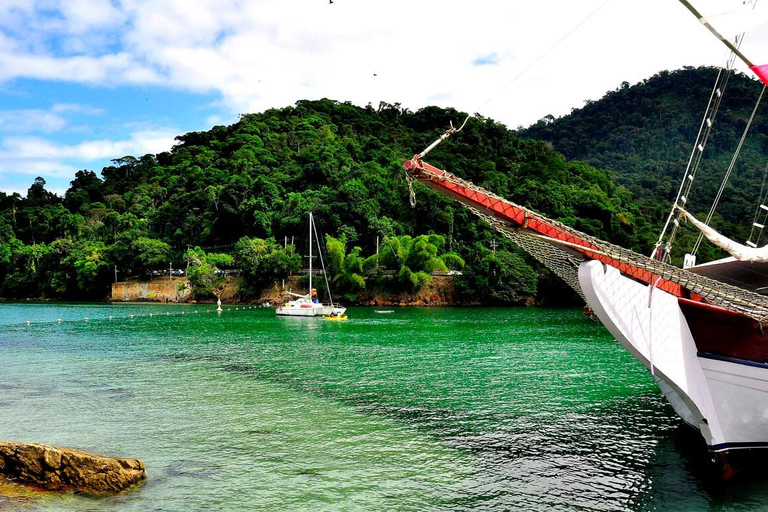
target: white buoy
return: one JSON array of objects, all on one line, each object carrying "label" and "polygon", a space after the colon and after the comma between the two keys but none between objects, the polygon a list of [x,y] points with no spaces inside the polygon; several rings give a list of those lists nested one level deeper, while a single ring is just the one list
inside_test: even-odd
[{"label": "white buoy", "polygon": [[150,318],[154,316],[153,315],[151,312],[149,315]]},{"label": "white buoy", "polygon": [[113,318],[114,317],[110,315],[108,318],[110,319],[108,320],[112,320]]},{"label": "white buoy", "polygon": [[128,316],[130,316],[130,318],[134,318],[134,315],[132,314]]},{"label": "white buoy", "polygon": [[60,317],[58,320],[57,318],[57,323],[62,323],[62,319]]},{"label": "white buoy", "polygon": [[32,323],[28,320],[27,322],[26,322],[27,327],[28,326]]},{"label": "white buoy", "polygon": [[85,322],[87,322],[90,320],[88,319],[90,318],[86,317],[84,319]]}]

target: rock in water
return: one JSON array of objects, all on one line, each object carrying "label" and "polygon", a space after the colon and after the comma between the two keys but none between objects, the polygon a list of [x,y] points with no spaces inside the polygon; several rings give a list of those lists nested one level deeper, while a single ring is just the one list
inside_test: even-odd
[{"label": "rock in water", "polygon": [[54,447],[40,444],[30,443],[6,442],[0,441],[0,473],[13,482],[31,485],[50,490],[75,490],[98,493],[105,492],[119,492],[147,478],[144,462],[136,459],[115,458],[92,454],[78,450]]}]

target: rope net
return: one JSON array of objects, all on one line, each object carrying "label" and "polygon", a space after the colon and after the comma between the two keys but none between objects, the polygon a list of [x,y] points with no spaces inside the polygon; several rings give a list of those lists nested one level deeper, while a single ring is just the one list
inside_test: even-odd
[{"label": "rope net", "polygon": [[[584,299],[584,294],[578,281],[578,269],[581,262],[590,259],[597,259],[616,268],[625,275],[649,284],[656,284],[659,278],[665,282],[657,287],[684,296],[684,291],[701,296],[707,302],[754,319],[762,324],[768,321],[768,297],[682,269],[599,239],[536,213],[447,172],[438,170],[414,158],[406,168],[409,174],[409,182],[415,177],[418,181],[455,199],[508,239],[523,249],[561,278]],[[499,212],[515,211],[523,222]],[[535,224],[536,230],[530,228]]]}]

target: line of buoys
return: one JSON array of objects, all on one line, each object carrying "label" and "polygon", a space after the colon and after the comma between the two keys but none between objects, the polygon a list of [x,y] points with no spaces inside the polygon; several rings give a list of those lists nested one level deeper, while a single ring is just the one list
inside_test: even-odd
[{"label": "line of buoys", "polygon": [[[224,311],[236,311],[256,308],[256,306],[238,306],[238,307],[223,309],[217,309],[216,312],[220,314]],[[155,318],[153,317],[161,313],[153,313],[151,312],[146,315],[150,318]],[[143,315],[129,314],[129,318],[141,317]],[[61,324],[64,322],[62,318],[57,318],[57,324]],[[83,321],[87,323],[90,321],[90,317],[84,317]],[[110,315],[106,318],[111,321],[115,318],[113,315]],[[28,320],[24,323],[28,326],[31,326],[32,322]],[[187,315],[187,311],[181,311],[180,314],[183,315]],[[200,310],[196,310],[191,313],[197,314],[201,312]],[[166,316],[170,316],[170,312],[166,311],[165,314]],[[205,312],[210,313],[212,309],[206,309]]]}]

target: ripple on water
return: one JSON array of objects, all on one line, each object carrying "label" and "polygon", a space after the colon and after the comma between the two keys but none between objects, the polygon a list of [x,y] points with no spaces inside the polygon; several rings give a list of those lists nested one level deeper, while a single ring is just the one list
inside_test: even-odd
[{"label": "ripple on water", "polygon": [[[725,488],[714,486],[704,471],[699,449],[684,445],[692,437],[665,402],[645,371],[597,325],[584,321],[579,311],[518,309],[400,309],[385,317],[365,308],[350,308],[350,321],[343,324],[275,318],[272,310],[252,310],[222,315],[156,315],[106,321],[115,309],[90,306],[67,312],[64,323],[9,329],[0,343],[4,371],[0,378],[0,431],[10,437],[145,459],[150,477],[146,485],[134,492],[97,503],[100,510],[582,510],[760,510],[758,504],[768,502],[768,481],[758,479]],[[92,510],[95,504],[78,496],[33,501],[35,510]],[[97,320],[65,323],[76,315]],[[39,305],[38,318],[51,314]]]}]

